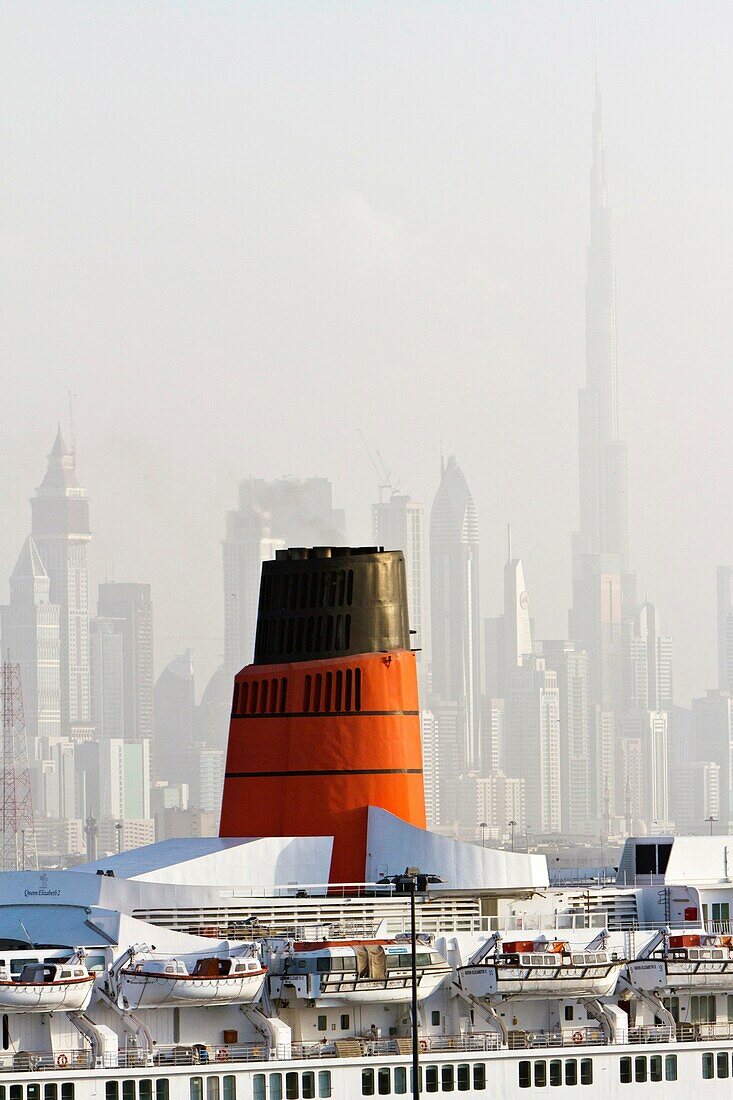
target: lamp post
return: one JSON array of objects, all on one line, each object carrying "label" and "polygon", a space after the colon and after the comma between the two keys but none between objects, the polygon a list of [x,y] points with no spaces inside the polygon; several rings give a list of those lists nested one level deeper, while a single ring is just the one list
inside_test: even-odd
[{"label": "lamp post", "polygon": [[481,831],[481,846],[484,847],[485,845],[485,832],[488,827],[487,822],[481,822],[479,827]]},{"label": "lamp post", "polygon": [[706,819],[709,823],[710,831],[710,836],[714,835],[713,834],[713,824],[718,819],[711,815]]},{"label": "lamp post", "polygon": [[512,819],[508,823],[511,830],[511,849],[513,853],[515,845],[514,834],[514,830],[517,825],[516,821]]},{"label": "lamp post", "polygon": [[415,867],[407,867],[403,874],[380,879],[377,885],[394,885],[397,892],[409,892],[410,896],[411,983],[412,1078],[412,1090],[415,1100],[419,1100],[420,1090],[419,1073],[418,999],[417,994],[417,970],[416,893],[418,888],[424,893],[427,889],[428,883],[439,883],[443,881],[438,875],[426,875]]},{"label": "lamp post", "polygon": [[118,821],[115,826],[117,833],[117,854],[121,854],[122,832],[123,825],[122,821]]}]

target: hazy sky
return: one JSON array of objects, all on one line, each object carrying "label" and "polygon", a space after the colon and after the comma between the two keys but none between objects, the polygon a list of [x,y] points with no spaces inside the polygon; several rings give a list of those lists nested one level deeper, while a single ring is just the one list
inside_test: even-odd
[{"label": "hazy sky", "polygon": [[429,503],[437,485],[440,446],[457,454],[476,499],[481,527],[484,611],[497,613],[507,520],[524,561],[539,637],[565,635],[570,594],[570,532],[577,522],[576,393],[584,378],[584,296],[595,18],[598,22],[617,272],[622,433],[629,442],[632,564],[675,639],[676,694],[680,703],[715,683],[714,569],[733,560],[732,302],[733,272],[733,6],[722,2],[368,2],[37,0],[0,7],[0,209],[2,218],[0,568],[3,589],[30,522],[29,497],[41,479],[58,418],[66,421],[67,390],[73,390],[79,473],[92,501],[94,579],[149,580],[154,584],[158,667],[187,644],[195,649],[200,690],[223,650],[220,538],[241,477],[320,474],[332,477],[354,541],[367,541],[376,480],[357,432],[360,427],[407,491]]}]

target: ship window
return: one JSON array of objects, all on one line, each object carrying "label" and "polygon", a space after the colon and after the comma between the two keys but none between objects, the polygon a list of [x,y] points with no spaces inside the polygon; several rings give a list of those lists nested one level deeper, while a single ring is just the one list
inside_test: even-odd
[{"label": "ship window", "polygon": [[[44,1085],[44,1100],[57,1100],[58,1091],[58,1087],[56,1083],[52,1083]],[[0,1096],[0,1100],[4,1100],[4,1096]],[[115,1096],[114,1100],[116,1100],[117,1094],[115,1090]],[[112,1082],[116,1086],[118,1082]]]},{"label": "ship window", "polygon": [[554,1059],[550,1061],[549,1068],[549,1082],[551,1087],[562,1087],[562,1061],[559,1059]]},{"label": "ship window", "polygon": [[350,1018],[349,1014],[342,1014],[340,1017],[340,1026],[342,1030],[348,1030],[350,1026]]},{"label": "ship window", "polygon": [[712,1079],[714,1075],[714,1068],[713,1053],[704,1053],[702,1056],[702,1077],[706,1080]]},{"label": "ship window", "polygon": [[433,1010],[431,1014],[431,1026],[439,1026],[441,1021],[441,1015],[439,1010]]},{"label": "ship window", "polygon": [[298,1100],[299,1094],[299,1076],[297,1072],[289,1072],[285,1074],[285,1092],[286,1100]]},{"label": "ship window", "polygon": [[435,1093],[439,1091],[438,1069],[437,1065],[427,1065],[425,1068],[425,1089],[426,1093]]},{"label": "ship window", "polygon": [[620,1059],[619,1070],[620,1083],[632,1083],[632,1059],[629,1057],[623,1057]]},{"label": "ship window", "polygon": [[647,1079],[647,1060],[645,1056],[638,1056],[634,1058],[635,1070],[635,1081],[638,1083],[644,1083]]},{"label": "ship window", "polygon": [[74,1100],[75,1088],[74,1083],[68,1082],[62,1083],[61,1090],[61,1100]]},{"label": "ship window", "polygon": [[565,1060],[565,1082],[566,1086],[576,1086],[578,1082],[577,1067],[577,1060],[573,1058]]},{"label": "ship window", "polygon": [[269,1074],[270,1100],[282,1100],[282,1074],[279,1072]]},{"label": "ship window", "polygon": [[403,1095],[407,1093],[407,1072],[406,1067],[397,1067],[394,1071],[394,1090],[396,1094]]},{"label": "ship window", "polygon": [[390,1095],[391,1091],[391,1072],[389,1068],[386,1067],[378,1069],[377,1073],[377,1089],[378,1095]]},{"label": "ship window", "polygon": [[26,1100],[40,1100],[40,1084],[28,1084],[26,1090]]},{"label": "ship window", "polygon": [[454,1067],[452,1064],[442,1065],[441,1074],[441,1091],[446,1092],[452,1092],[454,1089]]},{"label": "ship window", "polygon": [[527,966],[531,965],[531,956],[527,955],[521,955],[521,964]]},{"label": "ship window", "polygon": [[574,1018],[574,1005],[564,1005],[564,1017],[565,1021],[572,1021]]},{"label": "ship window", "polygon": [[362,1069],[362,1095],[369,1096],[374,1095],[374,1069]]},{"label": "ship window", "polygon": [[543,1060],[535,1060],[534,1065],[534,1083],[535,1087],[545,1087],[547,1083],[547,1071],[546,1062]]},{"label": "ship window", "polygon": [[665,1055],[665,1079],[668,1081],[677,1081],[677,1057],[675,1054]]},{"label": "ship window", "polygon": [[322,1031],[327,1031],[327,1016],[324,1014],[322,1014],[317,1016],[317,1030]]},{"label": "ship window", "polygon": [[484,1063],[476,1063],[473,1068],[473,1087],[475,1091],[483,1091],[486,1087],[486,1067]]},{"label": "ship window", "polygon": [[139,1092],[139,1100],[152,1100],[152,1095],[153,1091],[152,1086],[152,1079],[141,1079],[138,1086]]},{"label": "ship window", "polygon": [[331,959],[328,957],[322,957],[316,959],[316,968],[318,972],[330,971],[332,967],[331,966]]},{"label": "ship window", "polygon": [[266,1100],[265,1074],[258,1073],[253,1076],[253,1100]]},{"label": "ship window", "polygon": [[588,1058],[585,1058],[580,1060],[580,1079],[581,1085],[592,1085],[593,1081],[593,1065],[592,1060]]},{"label": "ship window", "polygon": [[307,1071],[302,1074],[302,1097],[306,1100],[315,1100],[315,1075],[313,1071]]},{"label": "ship window", "polygon": [[4,1050],[9,1049],[10,1043],[9,1020],[8,1014],[3,1014],[2,1019],[2,1046]]},{"label": "ship window", "polygon": [[417,953],[416,960],[416,965],[419,967],[425,967],[429,966],[431,962],[430,953]]},{"label": "ship window", "polygon": [[331,1095],[331,1070],[322,1070],[318,1072],[318,1094],[319,1098],[329,1098]]},{"label": "ship window", "polygon": [[133,1080],[124,1080],[122,1084],[122,1096],[123,1100],[135,1100],[136,1094],[136,1082]]},{"label": "ship window", "polygon": [[718,1052],[716,1060],[716,1070],[718,1078],[728,1078],[729,1074],[729,1056],[727,1051],[721,1051],[723,1052]]},{"label": "ship window", "polygon": [[190,1078],[190,1100],[203,1100],[203,1079],[199,1076],[194,1076]]},{"label": "ship window", "polygon": [[690,1023],[716,1023],[716,1000],[715,995],[692,995],[690,998]]},{"label": "ship window", "polygon": [[662,1073],[662,1057],[658,1055],[650,1057],[650,1080],[653,1082],[661,1082],[663,1078]]},{"label": "ship window", "polygon": [[518,1072],[519,1088],[529,1088],[531,1085],[531,1062],[528,1060],[520,1060],[518,1067]]},{"label": "ship window", "polygon": [[169,1080],[166,1078],[158,1078],[156,1081],[156,1100],[169,1100]]},{"label": "ship window", "polygon": [[[180,1007],[173,1008],[173,1037],[174,1043],[178,1043],[180,1040]],[[194,1100],[193,1096],[191,1100]]]},{"label": "ship window", "polygon": [[23,1085],[10,1085],[9,1092],[10,1100],[22,1100],[23,1089]]},{"label": "ship window", "polygon": [[306,674],[304,688],[304,696],[303,709],[306,714],[310,711],[312,676]]},{"label": "ship window", "polygon": [[462,1092],[466,1091],[470,1091],[470,1068],[468,1064],[458,1064],[456,1068],[457,1084],[457,1090]]}]

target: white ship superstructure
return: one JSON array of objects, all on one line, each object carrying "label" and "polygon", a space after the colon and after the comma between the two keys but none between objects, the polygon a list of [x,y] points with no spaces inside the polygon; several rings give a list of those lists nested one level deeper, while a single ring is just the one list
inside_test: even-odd
[{"label": "white ship superstructure", "polygon": [[382,812],[371,811],[373,881],[336,887],[326,879],[330,852],[324,838],[281,838],[264,841],[200,840],[166,842],[69,871],[3,874],[0,884],[0,1099],[7,1100],[240,1100],[407,1095],[411,1086],[411,958],[410,897],[382,882],[406,864],[405,848],[422,841],[415,858],[442,878],[415,898],[421,1092],[514,1098],[544,1088],[594,1087],[594,1096],[642,1095],[657,1082],[683,1096],[701,1087],[710,1098],[727,1095],[733,1070],[732,948],[728,918],[733,885],[726,874],[733,838],[647,838],[627,841],[615,884],[549,885],[544,860],[431,838]]}]

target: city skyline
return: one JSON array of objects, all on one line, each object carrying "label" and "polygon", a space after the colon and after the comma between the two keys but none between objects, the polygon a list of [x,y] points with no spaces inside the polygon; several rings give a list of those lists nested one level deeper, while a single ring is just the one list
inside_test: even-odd
[{"label": "city skyline", "polygon": [[[614,209],[621,436],[629,446],[631,561],[679,647],[679,697],[689,700],[710,679],[716,656],[708,625],[715,610],[714,569],[730,559],[733,522],[723,506],[733,449],[725,423],[729,256],[711,243],[726,238],[731,154],[723,141],[732,107],[726,91],[730,13],[644,1],[594,9],[560,3],[527,14],[524,5],[464,6],[412,20],[408,4],[362,19],[345,9],[331,11],[329,38],[322,18],[304,16],[297,32],[285,14],[230,13],[202,49],[199,19],[185,3],[167,16],[141,16],[134,34],[119,11],[103,4],[85,21],[61,6],[45,14],[58,33],[47,34],[37,12],[16,12],[5,42],[22,64],[8,66],[9,94],[19,122],[10,135],[8,194],[14,214],[7,257],[14,257],[2,347],[18,378],[8,397],[3,455],[19,486],[37,485],[36,455],[47,451],[49,427],[63,412],[71,389],[82,476],[94,505],[93,581],[121,577],[152,582],[167,629],[157,633],[158,665],[195,643],[202,684],[223,655],[217,533],[242,476],[327,475],[349,510],[353,541],[368,541],[374,478],[357,440],[359,426],[415,500],[430,501],[439,449],[457,456],[472,486],[483,529],[481,586],[487,614],[500,609],[505,524],[511,521],[532,584],[538,634],[561,638],[570,594],[568,532],[577,528],[576,391],[584,384],[583,311],[588,219],[589,124],[594,98],[594,18],[597,14],[609,181]],[[26,529],[26,490],[0,501],[7,542],[0,550],[0,569],[8,576]],[[132,49],[140,74],[130,97],[115,50]],[[36,153],[42,147],[62,166],[50,192]],[[185,120],[159,89],[160,80],[192,101]],[[403,92],[387,113],[374,89],[392,81]],[[283,45],[299,59],[291,70],[270,63]],[[211,47],[218,57],[214,85],[202,90]],[[98,112],[85,101],[88,82],[96,80]],[[230,140],[235,117],[247,131],[247,142]],[[49,113],[31,108],[40,99],[55,104]],[[376,379],[390,378],[389,401]],[[336,94],[323,95],[323,73]]]}]

